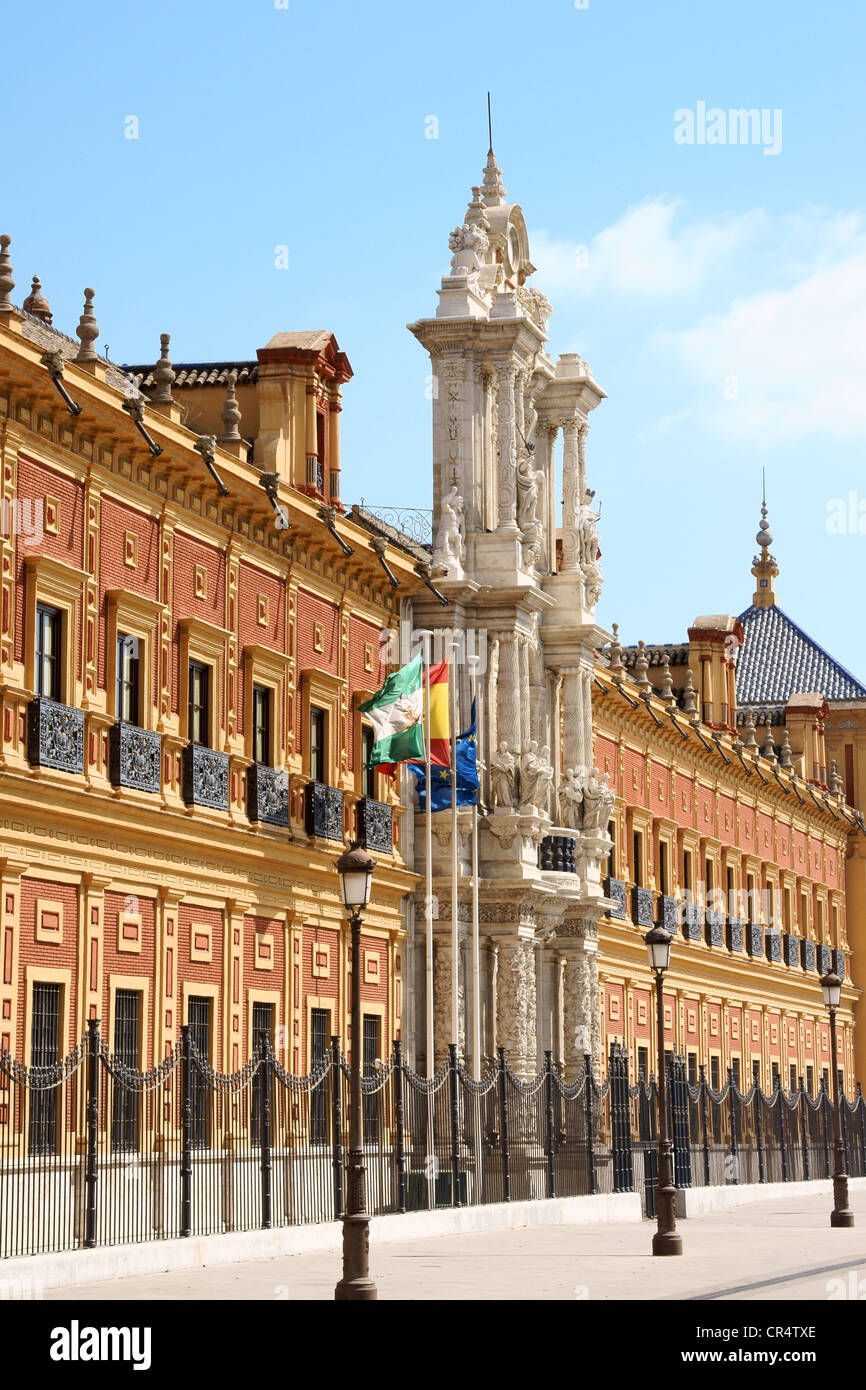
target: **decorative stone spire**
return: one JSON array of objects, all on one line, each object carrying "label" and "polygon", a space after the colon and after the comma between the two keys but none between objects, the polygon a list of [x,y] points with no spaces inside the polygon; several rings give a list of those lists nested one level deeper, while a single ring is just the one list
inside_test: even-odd
[{"label": "decorative stone spire", "polygon": [[832,760],[831,763],[829,781],[829,791],[831,795],[838,796],[842,796],[843,792],[843,781],[839,771],[837,760]]},{"label": "decorative stone spire", "polygon": [[242,439],[238,427],[241,417],[241,411],[236,398],[237,371],[233,368],[228,374],[226,380],[226,397],[221,416],[224,428],[219,442],[236,442]]},{"label": "decorative stone spire", "polygon": [[751,572],[757,582],[752,604],[757,608],[769,608],[775,605],[775,596],[773,588],[773,581],[779,572],[777,563],[769,548],[774,539],[767,520],[766,489],[764,489],[761,513],[762,517],[756,537],[759,552],[754,558]]},{"label": "decorative stone spire", "polygon": [[686,684],[683,693],[682,712],[691,723],[699,723],[700,721],[697,711],[697,693],[695,689],[690,667],[687,672]]},{"label": "decorative stone spire", "polygon": [[793,770],[793,764],[792,753],[789,734],[786,727],[784,733],[783,740],[780,751],[779,764],[782,769]]},{"label": "decorative stone spire", "polygon": [[98,325],[93,309],[93,300],[96,292],[91,288],[84,288],[85,301],[82,314],[76,332],[81,344],[75,360],[79,362],[90,362],[98,360],[93,344],[99,335]]},{"label": "decorative stone spire", "polygon": [[765,728],[764,740],[760,750],[762,757],[769,760],[775,760],[776,756],[775,744],[773,738],[771,725],[768,718]]},{"label": "decorative stone spire", "polygon": [[10,296],[11,291],[14,287],[13,271],[7,247],[11,244],[11,237],[4,233],[0,238],[0,313],[9,312],[14,308]]},{"label": "decorative stone spire", "polygon": [[613,638],[610,644],[610,662],[609,669],[613,677],[618,680],[623,678],[625,674],[625,668],[622,659],[622,647],[619,641],[618,634],[618,624],[613,622],[612,626]]},{"label": "decorative stone spire", "polygon": [[746,736],[744,742],[744,747],[750,750],[758,749],[758,743],[756,735],[756,715],[754,710],[750,709],[747,713],[745,727]]},{"label": "decorative stone spire", "polygon": [[492,145],[489,149],[483,177],[483,202],[486,207],[502,206],[505,202],[506,190],[502,182],[502,177]]},{"label": "decorative stone spire", "polygon": [[644,640],[639,640],[638,649],[634,664],[634,680],[639,690],[643,693],[652,693],[653,688],[647,674],[649,663],[646,652],[646,646]]},{"label": "decorative stone spire", "polygon": [[661,685],[661,697],[668,711],[673,713],[677,707],[676,697],[674,692],[673,683],[670,667],[670,660],[668,655],[665,651],[662,663],[663,671]]},{"label": "decorative stone spire", "polygon": [[22,307],[29,314],[49,326],[53,323],[53,316],[49,304],[42,292],[40,277],[33,275],[30,293],[24,301]]},{"label": "decorative stone spire", "polygon": [[171,390],[175,377],[169,357],[170,334],[164,333],[160,335],[161,351],[159,360],[154,370],[156,389],[151,399],[153,404],[174,404]]}]

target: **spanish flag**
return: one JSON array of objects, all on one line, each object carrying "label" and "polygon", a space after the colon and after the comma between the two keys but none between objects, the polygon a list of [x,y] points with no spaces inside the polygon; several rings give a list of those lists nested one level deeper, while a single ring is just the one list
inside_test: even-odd
[{"label": "spanish flag", "polygon": [[[429,666],[430,705],[430,764],[450,768],[449,680],[449,668],[447,660]],[[427,733],[426,726],[426,698],[425,701],[425,737]]]}]

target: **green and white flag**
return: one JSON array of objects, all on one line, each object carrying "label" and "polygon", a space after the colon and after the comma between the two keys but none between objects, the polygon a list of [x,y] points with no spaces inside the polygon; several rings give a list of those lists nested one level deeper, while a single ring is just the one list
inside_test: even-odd
[{"label": "green and white flag", "polygon": [[360,710],[368,715],[373,726],[375,740],[368,766],[371,768],[385,764],[395,764],[407,761],[423,761],[425,757],[423,725],[423,663],[420,652],[410,663],[388,676],[383,686],[371,699],[361,704]]}]

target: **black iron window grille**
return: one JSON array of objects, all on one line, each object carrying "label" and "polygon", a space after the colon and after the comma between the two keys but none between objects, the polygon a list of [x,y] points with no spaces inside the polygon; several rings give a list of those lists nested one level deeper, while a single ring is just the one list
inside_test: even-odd
[{"label": "black iron window grille", "polygon": [[117,718],[134,725],[139,725],[139,643],[137,638],[124,634],[118,634],[117,641],[116,710]]},{"label": "black iron window grille", "polygon": [[[192,1129],[192,1144],[196,1147],[206,1147],[209,1142],[209,1120],[208,1089],[194,1058],[190,1078]],[[204,1064],[210,1064],[211,1000],[207,997],[190,996],[188,1018],[190,1039]]]},{"label": "black iron window grille", "polygon": [[37,606],[36,627],[35,680],[35,693],[55,701],[61,701],[61,652],[62,614],[60,610],[40,604]]},{"label": "black iron window grille", "polygon": [[[312,1009],[310,1019],[310,1073],[314,1074],[322,1070],[326,1064],[328,1052],[328,1032],[331,1018],[327,1009]],[[327,1091],[323,1082],[310,1091],[310,1144],[326,1144],[328,1139]],[[334,1085],[339,1085],[339,1073],[335,1077]]]},{"label": "black iron window grille", "polygon": [[[52,1067],[59,1061],[60,1014],[61,1008],[61,984],[34,981],[32,999],[31,1042],[31,1068]],[[48,1089],[34,1089],[30,1097],[29,1132],[29,1150],[31,1154],[47,1155],[57,1151],[57,1108],[58,1088],[52,1087]]]},{"label": "black iron window grille", "polygon": [[[272,1003],[254,1001],[252,1013],[252,1040],[254,1048],[259,1047],[263,1031],[265,1033],[271,1046],[273,1041],[273,1021],[274,1007]],[[260,1065],[254,1075],[252,1084],[250,1128],[251,1132],[251,1143],[260,1146],[262,1138],[262,1093],[263,1067]]]},{"label": "black iron window grille", "polygon": [[[137,1069],[139,1065],[140,1021],[140,992],[135,990],[117,989],[115,996],[114,1050],[115,1059],[130,1069]],[[113,1151],[137,1151],[139,1144],[139,1096],[137,1091],[115,1084],[113,1091],[111,1147]]]},{"label": "black iron window grille", "polygon": [[[365,1077],[375,1077],[375,1062],[380,1056],[380,1020],[378,1016],[364,1014],[363,1019],[363,1073]],[[368,1094],[363,1097],[363,1126],[365,1143],[375,1143],[378,1137],[379,1122],[378,1095]]]}]

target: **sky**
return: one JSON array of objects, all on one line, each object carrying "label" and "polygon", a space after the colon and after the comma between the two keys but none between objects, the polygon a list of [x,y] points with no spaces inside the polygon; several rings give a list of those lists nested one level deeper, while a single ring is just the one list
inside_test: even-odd
[{"label": "sky", "polygon": [[[404,325],[435,313],[437,287],[449,264],[448,232],[460,222],[487,155],[486,91],[492,91],[494,143],[509,198],[524,208],[537,287],[553,302],[549,352],[580,352],[609,396],[590,417],[588,476],[600,502],[605,589],[596,616],[626,641],[680,641],[697,614],[739,612],[749,605],[764,469],[781,607],[849,669],[866,679],[866,627],[860,618],[866,553],[866,216],[863,193],[865,8],[853,1],[731,0],[717,6],[688,0],[437,0],[437,4],[346,0],[150,0],[147,5],[7,1],[4,8],[3,159],[0,230],[10,233],[18,303],[38,273],[58,327],[73,334],[86,284],[95,288],[102,349],[118,362],[157,360],[160,332],[171,332],[173,360],[251,359],[276,331],[330,328],[354,367],[342,413],[344,501],[431,507],[429,362]],[[729,115],[741,109],[760,112],[755,128]]]}]

